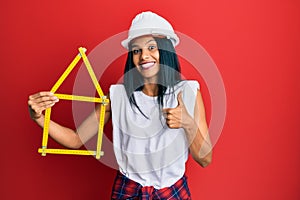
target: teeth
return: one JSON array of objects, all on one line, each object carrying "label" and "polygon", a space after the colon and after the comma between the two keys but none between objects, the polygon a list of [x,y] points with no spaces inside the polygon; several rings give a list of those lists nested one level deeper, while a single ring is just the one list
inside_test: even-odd
[{"label": "teeth", "polygon": [[141,67],[146,69],[149,68],[154,65],[154,62],[150,62],[148,63],[142,64]]}]

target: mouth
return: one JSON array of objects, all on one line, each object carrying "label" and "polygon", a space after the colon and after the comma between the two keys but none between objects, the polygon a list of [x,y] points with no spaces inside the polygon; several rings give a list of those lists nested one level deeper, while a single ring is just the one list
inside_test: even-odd
[{"label": "mouth", "polygon": [[154,66],[155,64],[154,60],[153,62],[149,62],[141,63],[140,66],[143,70],[146,70]]}]

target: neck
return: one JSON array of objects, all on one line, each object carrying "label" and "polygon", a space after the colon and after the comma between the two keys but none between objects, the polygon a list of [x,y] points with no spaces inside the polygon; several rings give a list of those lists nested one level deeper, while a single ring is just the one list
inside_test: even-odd
[{"label": "neck", "polygon": [[158,94],[158,86],[157,84],[149,83],[145,83],[145,84],[142,90],[146,95],[151,96],[157,96]]}]

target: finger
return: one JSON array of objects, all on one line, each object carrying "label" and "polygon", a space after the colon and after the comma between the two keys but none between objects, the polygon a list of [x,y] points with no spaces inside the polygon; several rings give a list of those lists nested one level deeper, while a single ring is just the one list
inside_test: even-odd
[{"label": "finger", "polygon": [[59,102],[57,101],[45,101],[41,102],[37,105],[43,109],[43,110],[53,106],[55,105],[55,103]]},{"label": "finger", "polygon": [[178,107],[180,105],[184,105],[184,103],[182,97],[182,91],[180,91],[177,96],[178,103]]},{"label": "finger", "polygon": [[166,119],[176,121],[180,121],[181,119],[179,115],[173,114],[168,114],[166,117]]},{"label": "finger", "polygon": [[163,117],[166,118],[167,118],[168,113],[163,110],[162,113]]},{"label": "finger", "polygon": [[56,102],[48,101],[46,102],[36,103],[28,106],[35,112],[38,113],[40,113],[46,109],[51,107],[55,105]]},{"label": "finger", "polygon": [[39,92],[29,96],[29,99],[35,99],[45,96],[50,96],[51,97],[55,95],[51,92],[45,91],[41,91],[43,92]]},{"label": "finger", "polygon": [[37,100],[29,100],[28,102],[28,106],[33,108],[34,106],[37,109],[41,108],[42,109],[48,108],[49,106],[49,105],[57,103],[59,101],[58,99],[54,100],[49,99],[47,100],[41,100],[43,101]]},{"label": "finger", "polygon": [[46,105],[58,102],[58,98],[54,96],[39,96],[39,94],[34,95],[30,96],[30,97],[28,101],[28,105],[31,106],[35,105],[40,107]]},{"label": "finger", "polygon": [[48,103],[46,102],[58,102],[59,100],[56,96],[52,95],[53,96],[38,96],[35,98],[34,99],[31,95],[28,102],[29,105],[42,103],[44,102]]},{"label": "finger", "polygon": [[171,122],[167,124],[169,128],[176,129],[176,128],[180,128],[181,127],[180,124],[172,122]]},{"label": "finger", "polygon": [[167,119],[171,120],[176,119],[178,119],[177,112],[178,114],[178,109],[176,108],[168,108],[168,109],[167,111],[163,113],[163,116]]},{"label": "finger", "polygon": [[57,97],[53,96],[52,97],[46,96],[48,97],[42,96],[44,97],[38,97],[40,98],[28,100],[28,106],[37,113],[41,112],[46,109],[50,107],[55,106],[53,105],[59,101],[59,99]]},{"label": "finger", "polygon": [[54,103],[59,101],[59,99],[55,96],[45,96],[38,98],[34,101],[37,103],[52,103],[50,102]]},{"label": "finger", "polygon": [[173,108],[166,108],[162,110],[163,114],[169,114],[172,109]]},{"label": "finger", "polygon": [[168,127],[172,127],[172,124],[175,123],[171,121],[173,120],[167,119],[166,118],[166,123]]}]

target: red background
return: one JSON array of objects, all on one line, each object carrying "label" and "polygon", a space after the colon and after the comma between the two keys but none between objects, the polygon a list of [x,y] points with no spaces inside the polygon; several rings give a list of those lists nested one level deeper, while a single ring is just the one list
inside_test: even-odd
[{"label": "red background", "polygon": [[[66,200],[87,199],[109,199],[115,171],[91,157],[56,155],[40,156],[37,151],[41,144],[41,129],[30,120],[27,109],[28,95],[41,90],[49,90],[76,53],[78,47],[82,45],[90,50],[109,37],[128,29],[130,21],[135,14],[141,11],[150,9],[163,15],[171,21],[175,29],[193,38],[205,48],[214,60],[223,78],[227,96],[227,115],[223,131],[214,149],[213,163],[207,168],[203,169],[190,159],[187,165],[187,172],[192,195],[194,200],[207,199],[280,200],[284,199],[293,200],[300,199],[300,130],[299,126],[300,102],[299,66],[300,46],[300,2],[295,0],[279,1],[264,0],[242,1],[237,0],[221,1],[190,0],[186,1],[155,0],[65,1],[13,0],[0,2],[1,42],[1,120],[1,158],[0,172],[1,180],[0,199],[10,200],[19,199],[62,199]],[[67,102],[64,109],[62,105],[57,110],[57,115],[60,121],[69,126],[73,125],[70,107]],[[113,77],[114,69],[121,72],[124,58],[117,62],[105,75]],[[113,79],[108,77],[100,81],[106,91]],[[209,94],[204,87],[203,96],[209,108]],[[196,77],[187,67],[184,75],[188,78]],[[72,89],[72,78],[64,85],[65,89]],[[57,146],[54,142],[50,140],[50,145]]]}]

